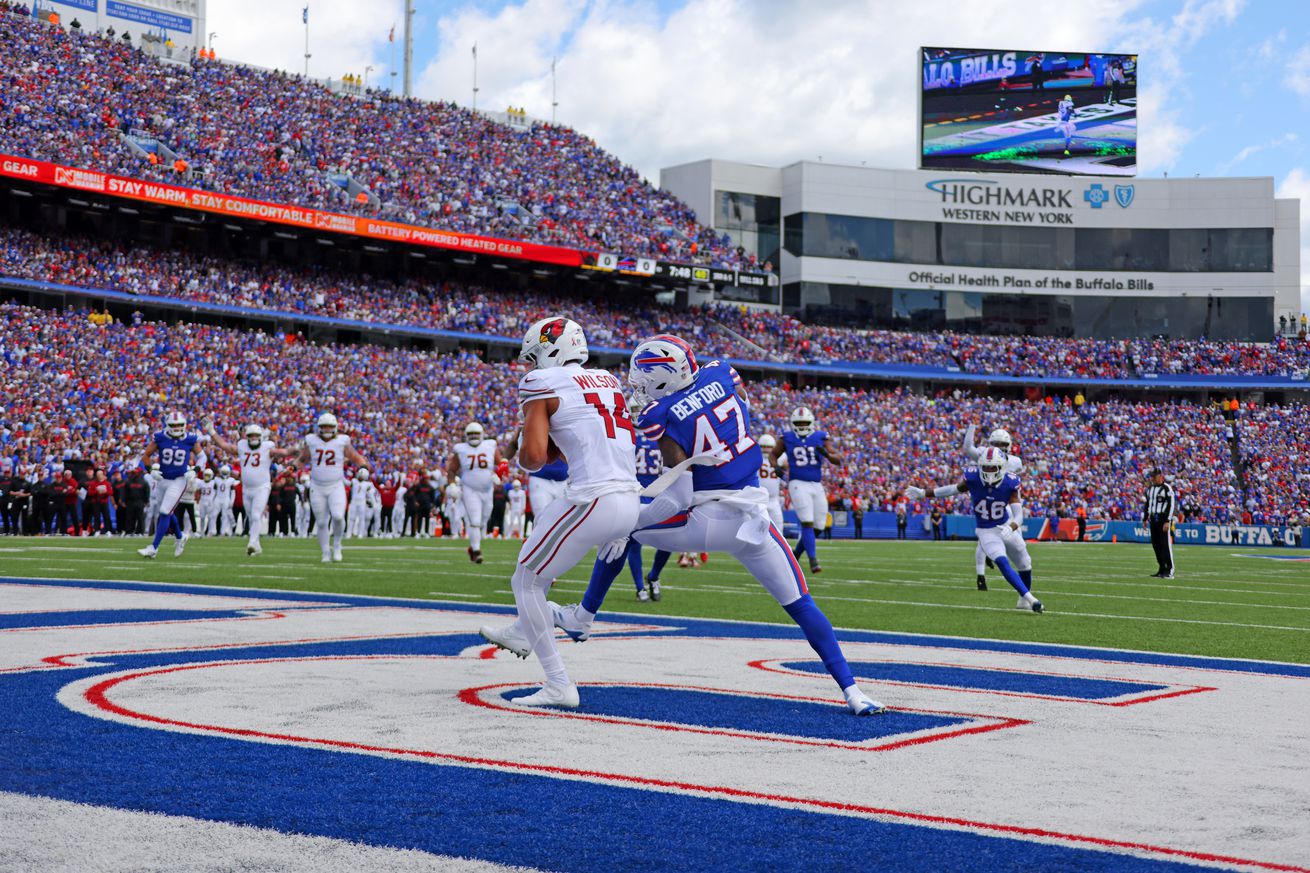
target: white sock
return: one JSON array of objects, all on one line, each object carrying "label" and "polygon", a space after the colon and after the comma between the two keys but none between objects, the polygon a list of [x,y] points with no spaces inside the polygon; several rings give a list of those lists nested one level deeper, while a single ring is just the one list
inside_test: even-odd
[{"label": "white sock", "polygon": [[595,619],[596,614],[585,609],[581,604],[577,604],[575,608],[575,615],[589,624]]},{"label": "white sock", "polygon": [[545,593],[549,580],[542,580],[520,564],[511,581],[519,616],[518,622],[532,650],[536,654],[545,674],[547,685],[567,685],[571,684],[556,644],[553,616],[548,606]]}]

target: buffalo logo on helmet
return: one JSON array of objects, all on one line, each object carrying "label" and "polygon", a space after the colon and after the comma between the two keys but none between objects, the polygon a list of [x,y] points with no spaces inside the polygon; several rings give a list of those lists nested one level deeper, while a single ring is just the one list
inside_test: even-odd
[{"label": "buffalo logo on helmet", "polygon": [[[659,368],[671,372],[677,372],[679,362],[677,358],[668,354],[662,354],[655,349],[646,349],[638,353],[632,360],[632,365],[645,372],[653,372]],[[672,344],[683,350],[690,365],[691,372],[695,372],[697,368],[694,354],[689,346],[680,338],[667,335],[657,335],[647,342],[663,342]]]}]

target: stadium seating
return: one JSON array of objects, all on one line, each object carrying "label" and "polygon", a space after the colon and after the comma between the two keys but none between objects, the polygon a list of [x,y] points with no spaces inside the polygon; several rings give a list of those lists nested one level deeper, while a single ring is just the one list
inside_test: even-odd
[{"label": "stadium seating", "polygon": [[[699,224],[688,206],[648,183],[589,138],[569,128],[538,123],[526,128],[507,126],[452,104],[397,99],[375,90],[358,97],[335,94],[321,84],[295,76],[196,58],[187,67],[158,62],[128,44],[41,24],[21,9],[0,19],[0,152],[137,177],[157,178],[259,200],[361,213],[422,226],[682,262],[754,267],[726,238]],[[143,142],[160,143],[182,161],[155,161],[123,139],[126,132]],[[368,194],[361,203],[355,194],[361,186]]]},{"label": "stadium seating", "polygon": [[1114,341],[1025,337],[1021,338],[849,329],[809,325],[781,313],[722,304],[702,309],[675,309],[642,302],[563,299],[544,294],[446,284],[436,287],[411,282],[395,283],[360,274],[281,267],[202,257],[177,250],[132,249],[86,238],[52,236],[0,225],[0,275],[208,302],[388,324],[502,335],[517,340],[522,326],[551,311],[563,310],[590,327],[593,344],[627,348],[655,329],[681,334],[714,355],[751,360],[819,364],[842,362],[921,365],[981,374],[1043,378],[1130,378],[1143,374],[1290,376],[1310,372],[1310,342],[1284,338],[1269,344],[1227,342],[1136,340]]},{"label": "stadium seating", "polygon": [[[321,346],[257,332],[186,324],[96,325],[85,311],[56,312],[5,303],[0,306],[0,396],[0,465],[40,476],[66,456],[86,457],[111,469],[131,464],[167,409],[181,408],[195,421],[205,414],[230,431],[249,421],[266,422],[279,445],[293,444],[320,410],[333,409],[379,474],[407,471],[442,463],[466,421],[477,417],[498,439],[508,437],[517,420],[514,367],[482,363],[476,356],[354,346]],[[781,432],[793,406],[813,407],[844,460],[831,481],[831,497],[861,496],[881,507],[913,476],[951,481],[962,468],[961,432],[967,423],[1008,427],[1026,464],[1025,500],[1034,515],[1085,503],[1092,518],[1138,518],[1145,470],[1157,464],[1174,474],[1182,500],[1196,505],[1199,520],[1236,521],[1246,505],[1272,521],[1292,514],[1310,493],[1306,471],[1306,408],[1267,407],[1243,423],[1244,445],[1257,469],[1276,473],[1244,493],[1233,473],[1224,420],[1217,409],[1194,405],[1114,402],[1077,404],[1062,397],[1035,402],[1003,401],[959,392],[930,398],[899,390],[795,389],[780,382],[750,384],[757,431]],[[1283,442],[1284,428],[1297,428],[1297,439]]]}]

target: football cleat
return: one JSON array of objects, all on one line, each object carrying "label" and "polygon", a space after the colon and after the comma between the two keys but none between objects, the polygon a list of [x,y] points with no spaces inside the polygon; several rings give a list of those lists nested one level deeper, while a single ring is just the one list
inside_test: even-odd
[{"label": "football cleat", "polygon": [[640,602],[646,602],[650,599],[648,591],[644,588],[643,588],[636,591],[636,599]]},{"label": "football cleat", "polygon": [[531,651],[531,647],[526,637],[519,629],[516,622],[497,628],[482,626],[479,630],[480,635],[489,642],[511,653],[520,658],[526,659]]},{"label": "football cleat", "polygon": [[331,555],[332,561],[337,562],[343,562],[343,556],[341,548],[339,546],[333,548]]},{"label": "football cleat", "polygon": [[810,571],[815,574],[818,574],[822,572],[821,566],[816,562],[810,562]]},{"label": "football cleat", "polygon": [[574,642],[584,642],[589,639],[591,623],[578,615],[579,604],[574,604],[564,607],[548,601],[548,606],[551,610],[555,627],[564,631]]},{"label": "football cleat", "polygon": [[848,706],[854,715],[861,716],[870,716],[885,713],[888,709],[885,705],[868,697],[862,693],[859,693],[847,700]]},{"label": "football cleat", "polygon": [[183,554],[185,547],[191,536],[189,533],[184,532],[180,538],[176,542],[173,556],[178,557]]},{"label": "football cleat", "polygon": [[646,582],[649,590],[651,601],[660,601],[662,596],[660,584],[658,580],[647,578]]},{"label": "football cleat", "polygon": [[1026,611],[1030,611],[1034,613],[1041,613],[1044,611],[1041,602],[1032,597],[1031,601],[1026,596],[1021,596],[1016,604],[1016,609]]},{"label": "football cleat", "polygon": [[255,556],[262,553],[262,547],[257,544],[251,544],[247,546],[247,556]]},{"label": "football cleat", "polygon": [[331,557],[330,553],[324,553],[321,559],[321,563],[331,563]]},{"label": "football cleat", "polygon": [[982,591],[987,591],[988,589],[985,575],[979,574],[976,578],[977,590]]},{"label": "football cleat", "polygon": [[136,553],[145,558],[152,559],[157,556],[157,551],[153,545],[139,549]]},{"label": "football cleat", "polygon": [[547,684],[533,694],[523,697],[512,699],[512,703],[527,706],[548,706],[564,708],[577,708],[580,702],[578,690],[575,684],[553,685]]}]

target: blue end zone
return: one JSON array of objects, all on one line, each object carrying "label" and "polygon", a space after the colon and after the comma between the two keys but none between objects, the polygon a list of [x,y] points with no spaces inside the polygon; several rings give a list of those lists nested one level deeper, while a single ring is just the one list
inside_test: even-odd
[{"label": "blue end zone", "polygon": [[238,610],[175,610],[137,609],[43,612],[0,615],[0,631],[24,628],[50,628],[71,626],[173,621],[191,621],[209,619],[229,619],[250,617],[251,607]]},{"label": "blue end zone", "polygon": [[[856,718],[844,706],[760,696],[748,696],[696,690],[635,686],[585,686],[580,689],[582,702],[580,713],[732,731],[738,731],[854,743],[969,723],[971,719],[910,712],[892,711],[875,718]],[[507,691],[500,696],[508,700],[527,695],[536,688]]]},{"label": "blue end zone", "polygon": [[[1169,686],[1124,681],[1018,672],[1007,670],[861,661],[851,661],[850,666],[857,679],[874,681],[878,680],[973,689],[1054,696],[1088,700],[1100,700],[1153,691],[1166,690]],[[828,673],[821,662],[801,661],[782,664],[785,668],[824,675]]]}]

